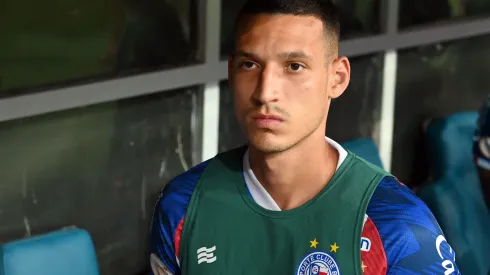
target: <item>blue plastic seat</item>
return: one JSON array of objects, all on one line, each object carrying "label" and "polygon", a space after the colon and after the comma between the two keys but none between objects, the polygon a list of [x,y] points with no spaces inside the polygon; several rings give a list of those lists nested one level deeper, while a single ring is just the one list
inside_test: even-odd
[{"label": "blue plastic seat", "polygon": [[3,261],[0,266],[2,275],[73,275],[99,275],[95,250],[90,236],[87,231],[80,229],[63,229],[55,232],[11,242],[2,246],[2,255]]},{"label": "blue plastic seat", "polygon": [[490,217],[489,212],[484,203],[476,167],[473,160],[472,149],[472,140],[477,118],[477,112],[466,112],[452,115],[440,120],[432,121],[427,128],[428,153],[432,171],[433,182],[419,189],[417,194],[427,205],[434,214],[447,238],[456,253],[456,262],[462,274],[481,275],[488,275],[490,271]]},{"label": "blue plastic seat", "polygon": [[384,168],[379,154],[379,151],[375,143],[371,139],[363,138],[352,140],[340,144],[346,149],[375,165],[379,166],[380,168]]}]

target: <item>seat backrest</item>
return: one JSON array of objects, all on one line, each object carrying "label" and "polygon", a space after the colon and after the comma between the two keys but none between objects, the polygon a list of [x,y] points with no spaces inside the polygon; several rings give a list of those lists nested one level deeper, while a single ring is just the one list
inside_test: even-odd
[{"label": "seat backrest", "polygon": [[463,112],[451,115],[445,118],[432,121],[427,128],[427,138],[429,157],[430,162],[432,166],[432,174],[434,178],[438,178],[454,176],[458,177],[467,173],[476,173],[475,166],[472,155],[473,135],[475,130],[478,114],[475,112]]},{"label": "seat backrest", "polygon": [[80,229],[64,229],[58,231],[7,243],[2,246],[3,261],[2,266],[3,271],[2,275],[30,275],[34,274],[39,275],[99,275],[95,250],[90,236],[87,231]]},{"label": "seat backrest", "polygon": [[456,253],[456,262],[462,274],[487,275],[490,270],[490,217],[489,212],[485,205],[480,187],[477,169],[473,161],[472,151],[473,135],[476,126],[477,112],[456,113],[443,119],[432,121],[427,128],[427,138],[429,158],[432,170],[433,182],[423,187],[417,191],[417,195],[424,201],[434,214],[447,238]]},{"label": "seat backrest", "polygon": [[371,139],[363,138],[352,140],[340,144],[346,149],[375,165],[380,166],[378,167],[383,168],[383,166],[379,153],[378,149],[375,143]]}]

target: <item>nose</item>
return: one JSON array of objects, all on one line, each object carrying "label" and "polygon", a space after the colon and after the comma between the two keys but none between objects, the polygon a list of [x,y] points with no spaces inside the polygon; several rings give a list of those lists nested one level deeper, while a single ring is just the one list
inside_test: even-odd
[{"label": "nose", "polygon": [[281,81],[280,76],[277,72],[272,66],[266,66],[262,71],[259,78],[258,84],[252,98],[254,104],[259,106],[264,105],[278,101],[279,91]]}]

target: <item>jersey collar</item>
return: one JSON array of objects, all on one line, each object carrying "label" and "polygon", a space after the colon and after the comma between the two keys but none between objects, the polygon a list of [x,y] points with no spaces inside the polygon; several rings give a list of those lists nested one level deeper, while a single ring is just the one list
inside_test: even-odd
[{"label": "jersey collar", "polygon": [[[250,165],[249,158],[249,153],[248,148],[244,155],[243,160],[243,170],[245,183],[252,197],[257,204],[264,208],[268,210],[277,211],[282,211],[277,204],[270,195],[260,183],[257,179],[252,170]],[[333,147],[338,151],[339,155],[338,163],[336,169],[337,170],[345,160],[348,154],[346,150],[339,144],[333,140],[327,137],[325,137],[327,143]]]}]

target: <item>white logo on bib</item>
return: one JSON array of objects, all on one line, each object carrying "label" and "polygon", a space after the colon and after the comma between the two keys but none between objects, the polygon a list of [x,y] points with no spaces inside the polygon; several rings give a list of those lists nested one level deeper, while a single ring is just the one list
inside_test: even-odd
[{"label": "white logo on bib", "polygon": [[216,246],[214,246],[210,248],[202,247],[197,250],[197,254],[198,264],[205,263],[211,263],[215,262],[217,258],[213,253],[216,249]]}]

